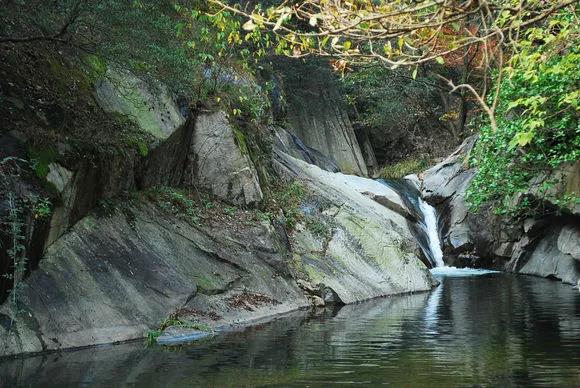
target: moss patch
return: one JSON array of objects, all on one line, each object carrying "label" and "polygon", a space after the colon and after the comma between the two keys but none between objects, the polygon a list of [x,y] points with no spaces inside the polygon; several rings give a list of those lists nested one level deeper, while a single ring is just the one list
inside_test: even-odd
[{"label": "moss patch", "polygon": [[42,147],[30,147],[28,150],[28,157],[32,162],[34,171],[39,178],[45,178],[49,171],[49,165],[57,160],[58,156],[57,152],[53,148],[47,147]]}]

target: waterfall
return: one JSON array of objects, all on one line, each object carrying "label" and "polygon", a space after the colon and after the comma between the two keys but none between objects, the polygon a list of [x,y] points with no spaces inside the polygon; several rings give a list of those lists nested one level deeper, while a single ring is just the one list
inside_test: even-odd
[{"label": "waterfall", "polygon": [[378,195],[383,196],[396,203],[402,201],[402,205],[414,216],[417,221],[409,224],[410,229],[429,262],[432,267],[445,267],[442,249],[438,231],[437,215],[435,209],[421,198],[421,194],[418,188],[418,184],[406,179],[396,181],[379,179],[375,180],[351,175],[347,175],[340,173],[335,174],[336,179],[340,181],[361,193],[368,192]]},{"label": "waterfall", "polygon": [[408,208],[416,214],[418,220],[415,225],[411,228],[415,235],[419,244],[432,267],[444,267],[443,255],[440,238],[439,239],[437,216],[436,211],[433,207],[423,200],[416,184],[406,179],[396,181],[380,179],[377,181],[395,191]]},{"label": "waterfall", "polygon": [[433,266],[436,267],[444,267],[443,254],[437,226],[437,217],[435,209],[421,198],[419,198],[419,203],[421,211],[423,215],[423,225],[425,234],[427,238]]}]

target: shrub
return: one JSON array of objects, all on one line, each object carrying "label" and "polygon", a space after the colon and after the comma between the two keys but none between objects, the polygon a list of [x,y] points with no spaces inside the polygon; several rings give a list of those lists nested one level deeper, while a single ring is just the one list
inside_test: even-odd
[{"label": "shrub", "polygon": [[410,174],[418,173],[424,170],[428,167],[428,162],[424,159],[407,159],[400,162],[390,165],[384,166],[379,172],[379,177],[383,179],[400,179]]},{"label": "shrub", "polygon": [[485,121],[480,130],[480,137],[471,155],[470,164],[479,169],[467,192],[467,200],[476,208],[489,201],[494,205],[496,213],[515,216],[524,212],[533,212],[534,203],[525,195],[534,186],[534,198],[545,199],[564,207],[570,201],[578,201],[577,195],[565,197],[566,193],[552,190],[558,182],[548,179],[554,170],[565,163],[574,162],[580,159],[580,128],[578,118],[580,94],[578,88],[580,81],[580,49],[579,28],[572,14],[562,11],[542,27],[529,29],[520,44],[519,50],[509,61],[500,89],[500,100],[497,110],[497,132]]}]

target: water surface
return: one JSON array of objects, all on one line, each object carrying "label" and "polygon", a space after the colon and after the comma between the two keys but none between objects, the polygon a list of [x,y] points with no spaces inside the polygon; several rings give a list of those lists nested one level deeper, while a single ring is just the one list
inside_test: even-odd
[{"label": "water surface", "polygon": [[569,286],[550,280],[485,272],[477,276],[454,276],[450,273],[439,275],[443,283],[432,292],[380,299],[313,315],[303,312],[240,332],[220,335],[196,344],[171,349],[160,347],[145,348],[143,344],[116,345],[10,361],[0,361],[0,380],[4,386],[134,386],[145,387],[168,386],[322,386],[350,384],[369,386],[388,384],[395,386],[580,386],[580,294]]}]

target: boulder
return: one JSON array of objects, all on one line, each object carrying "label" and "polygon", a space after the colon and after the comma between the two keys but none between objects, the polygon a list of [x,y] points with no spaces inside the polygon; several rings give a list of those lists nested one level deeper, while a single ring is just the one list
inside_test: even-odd
[{"label": "boulder", "polygon": [[[568,238],[571,226],[566,226],[560,229],[558,228],[553,229],[543,236],[531,252],[528,259],[522,267],[517,270],[518,273],[547,277],[557,278],[566,283],[575,285],[580,279],[580,261],[576,259],[571,255],[561,251],[560,247],[563,246],[567,247],[566,242],[561,243],[560,236],[564,235],[563,241]],[[574,245],[578,245],[577,240]]]},{"label": "boulder", "polygon": [[565,225],[561,230],[558,236],[557,243],[558,249],[561,253],[571,255],[575,260],[580,260],[580,227],[572,225]]},{"label": "boulder", "polygon": [[225,113],[219,111],[214,113],[200,115],[196,120],[190,152],[191,156],[188,168],[191,174],[185,176],[186,185],[207,189],[217,197],[227,202],[237,205],[252,205],[262,201],[263,195],[260,186],[257,172],[249,156],[244,136],[240,131],[231,126]]},{"label": "boulder", "polygon": [[71,348],[143,338],[150,329],[156,328],[169,315],[178,313],[211,327],[247,321],[262,316],[270,316],[308,306],[308,302],[299,288],[289,275],[285,251],[279,237],[270,225],[259,223],[243,227],[209,222],[195,226],[162,211],[153,203],[143,201],[131,204],[110,216],[100,217],[93,215],[85,217],[47,249],[39,267],[22,284],[18,296],[18,309],[6,301],[0,308],[0,356]]},{"label": "boulder", "polygon": [[466,139],[458,149],[445,160],[425,172],[422,187],[422,197],[436,208],[442,220],[441,233],[444,249],[448,253],[458,254],[471,250],[473,245],[468,217],[468,206],[465,200],[465,193],[476,172],[475,169],[466,168],[466,159],[476,140],[475,135]]}]

